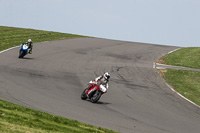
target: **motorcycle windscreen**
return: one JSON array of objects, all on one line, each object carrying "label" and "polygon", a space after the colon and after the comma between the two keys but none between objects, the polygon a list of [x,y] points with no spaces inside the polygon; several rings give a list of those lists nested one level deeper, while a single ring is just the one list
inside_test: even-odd
[{"label": "motorcycle windscreen", "polygon": [[27,50],[28,48],[28,46],[27,45],[23,45],[22,48],[23,50]]}]

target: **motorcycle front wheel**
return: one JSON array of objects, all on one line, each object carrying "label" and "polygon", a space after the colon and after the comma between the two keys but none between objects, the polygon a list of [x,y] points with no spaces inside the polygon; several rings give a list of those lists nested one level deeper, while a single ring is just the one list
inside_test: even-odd
[{"label": "motorcycle front wheel", "polygon": [[90,99],[92,103],[96,103],[100,98],[102,94],[101,92],[97,90],[91,98],[92,99]]},{"label": "motorcycle front wheel", "polygon": [[23,51],[21,50],[19,54],[19,58],[23,58]]},{"label": "motorcycle front wheel", "polygon": [[25,51],[21,50],[19,56],[19,58],[23,58],[25,55]]}]

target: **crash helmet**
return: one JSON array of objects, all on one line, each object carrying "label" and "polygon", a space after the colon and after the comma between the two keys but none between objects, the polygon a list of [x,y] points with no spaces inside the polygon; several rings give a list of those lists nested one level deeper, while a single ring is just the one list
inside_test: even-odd
[{"label": "crash helmet", "polygon": [[32,40],[30,39],[28,39],[28,43],[32,43]]},{"label": "crash helmet", "polygon": [[107,72],[105,73],[104,73],[103,77],[107,80],[109,80],[110,76],[111,75]]}]

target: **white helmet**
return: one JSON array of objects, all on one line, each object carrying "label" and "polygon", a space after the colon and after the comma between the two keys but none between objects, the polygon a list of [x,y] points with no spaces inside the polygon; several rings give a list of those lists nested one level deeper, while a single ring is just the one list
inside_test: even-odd
[{"label": "white helmet", "polygon": [[107,81],[108,79],[109,81],[110,75],[107,71],[104,75],[104,77]]},{"label": "white helmet", "polygon": [[31,43],[33,41],[30,39],[28,39],[28,43]]}]

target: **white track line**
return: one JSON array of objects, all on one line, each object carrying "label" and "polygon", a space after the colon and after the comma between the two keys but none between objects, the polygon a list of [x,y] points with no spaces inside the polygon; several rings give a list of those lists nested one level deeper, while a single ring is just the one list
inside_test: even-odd
[{"label": "white track line", "polygon": [[175,90],[167,83],[165,84],[173,91],[184,99],[196,106],[200,108],[200,106],[196,104],[182,95]]},{"label": "white track line", "polygon": [[0,51],[0,54],[4,52],[8,51],[15,48],[19,47],[21,46],[14,46],[16,47],[12,47],[2,51]]},{"label": "white track line", "polygon": [[155,70],[156,66],[155,68],[156,64],[155,61],[154,63],[153,61],[153,67]]},{"label": "white track line", "polygon": [[[194,103],[195,103],[185,97],[175,90],[175,89],[172,88],[167,82],[166,84],[172,91],[179,95],[179,96],[196,106],[196,107],[200,108],[200,106]],[[153,68],[155,68],[155,69],[164,69],[162,67],[156,67],[155,65],[156,65],[157,63],[153,62]],[[177,49],[173,50],[172,51],[168,52],[169,55],[171,53],[180,49],[180,48],[177,48]],[[158,63],[159,65],[163,65]],[[165,68],[164,68],[165,69]],[[158,71],[157,71],[158,72]]]},{"label": "white track line", "polygon": [[169,52],[167,53],[169,54],[176,51],[180,49],[181,48],[178,48]]}]

